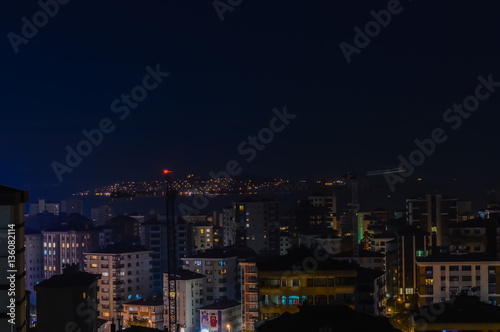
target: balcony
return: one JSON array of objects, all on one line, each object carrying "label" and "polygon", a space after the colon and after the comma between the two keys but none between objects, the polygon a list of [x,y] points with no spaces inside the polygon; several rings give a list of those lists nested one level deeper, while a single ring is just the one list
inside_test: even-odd
[{"label": "balcony", "polygon": [[248,293],[258,293],[258,288],[252,287],[251,286],[248,290]]}]

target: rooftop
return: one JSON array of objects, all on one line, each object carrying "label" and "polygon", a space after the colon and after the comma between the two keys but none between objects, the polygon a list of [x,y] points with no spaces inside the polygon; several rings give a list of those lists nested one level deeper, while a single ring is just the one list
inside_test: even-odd
[{"label": "rooftop", "polygon": [[213,303],[209,305],[199,308],[199,310],[222,310],[230,308],[241,305],[242,304],[234,300],[222,299],[224,300],[217,300]]},{"label": "rooftop", "polygon": [[177,270],[175,274],[176,274],[176,280],[187,280],[198,279],[206,277],[205,275],[190,271],[190,270],[183,269],[181,270]]},{"label": "rooftop", "polygon": [[446,253],[444,254],[440,254],[432,255],[425,257],[417,257],[417,262],[466,262],[491,261],[500,262],[496,257],[492,257],[486,254],[476,253]]},{"label": "rooftop", "polygon": [[[500,307],[481,302],[478,297],[474,296],[459,295],[450,301],[438,303],[433,305],[434,311],[439,308],[440,315],[433,315],[430,317],[427,315],[421,315],[418,313],[429,311],[429,306],[420,307],[420,310],[415,311],[416,315],[415,320],[422,323],[432,324],[453,323],[467,323],[480,324],[495,323],[500,324]],[[476,329],[481,329],[478,325]]]},{"label": "rooftop", "polygon": [[316,264],[315,265],[317,270],[355,270],[359,264],[353,261],[328,259],[322,261],[315,258],[314,251],[301,248],[299,249],[292,249],[287,255],[277,256],[262,255],[254,260],[256,263],[259,271],[271,271],[294,270],[294,266],[302,266],[304,262],[307,262],[312,259]]},{"label": "rooftop", "polygon": [[337,306],[327,306],[323,307],[309,306],[299,306],[300,312],[293,314],[286,312],[279,316],[269,320],[259,322],[255,324],[256,332],[270,332],[293,331],[380,331],[395,332],[400,330],[394,328],[386,317],[377,317],[367,314],[355,311],[348,307],[339,305]]},{"label": "rooftop", "polygon": [[151,306],[163,306],[163,299],[157,298],[150,298],[146,299],[142,299],[124,303],[124,305]]},{"label": "rooftop", "polygon": [[0,186],[0,205],[14,205],[28,202],[29,200],[29,192],[20,190],[5,186],[1,185]]},{"label": "rooftop", "polygon": [[36,291],[45,288],[57,288],[76,287],[81,286],[88,287],[93,283],[100,279],[100,275],[92,274],[85,272],[73,270],[66,272],[66,268],[62,274],[53,276],[49,279],[44,280],[34,287]]},{"label": "rooftop", "polygon": [[[361,249],[359,249],[359,257],[364,257],[364,258],[369,257],[378,258],[382,258],[386,256],[384,254],[373,251]],[[349,250],[333,255],[332,258],[336,258],[353,257],[353,250]]]},{"label": "rooftop", "polygon": [[127,253],[148,251],[146,248],[141,245],[132,245],[120,243],[121,244],[116,244],[110,245],[107,247],[103,249],[99,249],[88,253],[99,253],[118,254]]},{"label": "rooftop", "polygon": [[229,246],[222,248],[218,248],[210,249],[200,253],[191,256],[186,258],[223,258],[236,257],[239,259],[243,259],[252,257],[257,256],[257,253],[252,249],[246,246],[242,246],[232,245],[234,246]]}]

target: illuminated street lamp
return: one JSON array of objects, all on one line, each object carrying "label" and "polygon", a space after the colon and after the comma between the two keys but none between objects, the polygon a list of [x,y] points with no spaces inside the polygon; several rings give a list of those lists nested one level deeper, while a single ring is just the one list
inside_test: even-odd
[{"label": "illuminated street lamp", "polygon": [[230,332],[231,327],[230,324],[228,324],[226,325],[227,331],[228,332]]}]

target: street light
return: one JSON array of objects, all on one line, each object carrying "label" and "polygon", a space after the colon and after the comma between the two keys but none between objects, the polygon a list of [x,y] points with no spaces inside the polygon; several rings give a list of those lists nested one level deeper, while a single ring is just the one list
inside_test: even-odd
[{"label": "street light", "polygon": [[395,308],[396,314],[398,312],[397,309],[397,302],[403,303],[402,302],[402,301],[401,297],[398,297],[396,302],[395,303]]},{"label": "street light", "polygon": [[228,324],[226,325],[227,331],[228,332],[230,332],[230,328],[231,328],[230,324]]}]

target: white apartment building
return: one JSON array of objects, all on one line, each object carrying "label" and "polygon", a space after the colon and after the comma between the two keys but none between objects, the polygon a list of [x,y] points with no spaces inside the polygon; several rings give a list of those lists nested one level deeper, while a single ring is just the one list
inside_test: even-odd
[{"label": "white apartment building", "polygon": [[206,298],[207,304],[211,303],[215,300],[226,298],[233,299],[236,297],[237,271],[237,257],[235,256],[227,255],[217,250],[211,250],[211,251],[199,254],[189,257],[183,259],[183,268],[190,271],[205,275],[207,276],[206,285]]},{"label": "white apartment building", "polygon": [[205,306],[200,309],[200,328],[202,332],[222,332],[241,331],[241,305],[237,301],[231,300],[221,300],[209,305]]},{"label": "white apartment building", "polygon": [[500,284],[496,281],[500,274],[500,260],[489,257],[483,254],[465,253],[450,253],[441,255],[433,255],[417,259],[417,278],[418,290],[420,297],[420,305],[427,305],[447,301],[453,298],[453,296],[461,292],[466,292],[472,295],[478,296],[482,301],[497,304],[500,299]]},{"label": "white apartment building", "polygon": [[117,319],[119,314],[122,310],[122,304],[134,300],[149,298],[152,294],[152,284],[151,257],[152,251],[145,250],[141,247],[125,245],[119,245],[108,246],[107,248],[85,253],[85,271],[94,274],[101,274],[102,276],[98,284],[99,288],[98,295],[99,302],[98,307],[100,314],[99,318],[107,320]]},{"label": "white apartment building", "polygon": [[[198,309],[205,305],[205,294],[204,292],[206,280],[206,276],[187,270],[179,270],[176,274],[177,312],[178,325],[186,332],[194,332],[199,331],[200,319]],[[168,327],[169,314],[168,302],[168,273],[163,273],[164,283],[164,311],[165,323]]]}]

